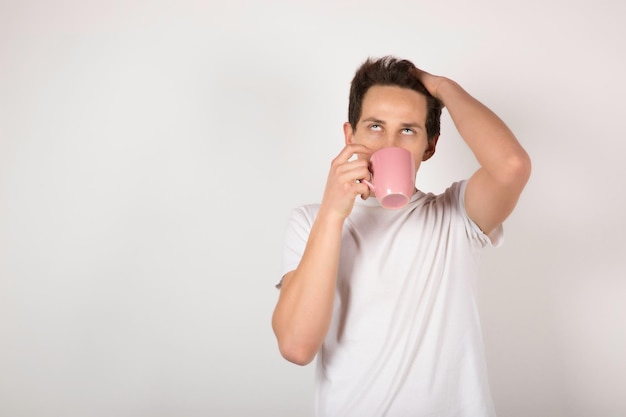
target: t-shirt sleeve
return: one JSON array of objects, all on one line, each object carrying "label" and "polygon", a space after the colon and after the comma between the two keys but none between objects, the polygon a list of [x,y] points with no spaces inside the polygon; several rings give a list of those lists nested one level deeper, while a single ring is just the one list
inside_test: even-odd
[{"label": "t-shirt sleeve", "polygon": [[497,227],[488,235],[483,232],[476,223],[471,220],[466,212],[464,200],[467,183],[467,180],[456,183],[451,187],[456,191],[456,200],[460,206],[458,208],[464,219],[466,230],[471,241],[476,243],[480,247],[486,247],[490,246],[496,248],[502,246],[504,239],[503,225],[501,224]]},{"label": "t-shirt sleeve", "polygon": [[280,282],[275,286],[280,289],[282,282],[282,277],[289,272],[295,270],[299,264],[305,249],[307,243],[313,220],[305,207],[300,207],[293,210],[286,228],[283,245],[283,253],[281,275]]}]

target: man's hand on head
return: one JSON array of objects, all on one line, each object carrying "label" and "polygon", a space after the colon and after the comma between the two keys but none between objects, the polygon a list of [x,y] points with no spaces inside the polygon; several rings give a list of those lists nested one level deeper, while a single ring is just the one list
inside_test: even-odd
[{"label": "man's hand on head", "polygon": [[418,68],[414,68],[411,72],[424,86],[432,96],[440,100],[442,99],[438,94],[438,89],[442,82],[448,80],[444,77],[434,75],[422,70]]}]

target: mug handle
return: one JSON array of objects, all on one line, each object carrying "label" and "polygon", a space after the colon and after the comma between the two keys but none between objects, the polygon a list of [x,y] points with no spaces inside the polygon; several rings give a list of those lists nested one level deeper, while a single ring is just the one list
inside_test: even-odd
[{"label": "mug handle", "polygon": [[375,187],[372,183],[368,181],[363,179],[364,180],[360,180],[360,182],[364,183],[369,187],[372,192],[375,192]]}]

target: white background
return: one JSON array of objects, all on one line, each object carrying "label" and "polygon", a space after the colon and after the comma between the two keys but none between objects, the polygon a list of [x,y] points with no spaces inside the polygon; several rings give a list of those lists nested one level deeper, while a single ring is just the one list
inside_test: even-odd
[{"label": "white background", "polygon": [[[614,417],[626,415],[626,255],[625,74],[626,3],[617,1],[323,1],[187,1],[1,0],[0,9],[0,415],[13,417],[76,416],[312,416],[313,367],[298,368],[280,358],[270,326],[280,268],[282,235],[292,207],[320,200],[331,158],[344,146],[341,125],[347,117],[348,85],[356,68],[366,57],[393,54],[408,58],[428,71],[453,78],[507,121],[533,159],[533,175],[515,213],[506,223],[506,245],[484,257],[480,296],[492,393],[501,417]],[[445,113],[437,155],[418,173],[418,188],[436,192],[471,174],[477,165]]]}]

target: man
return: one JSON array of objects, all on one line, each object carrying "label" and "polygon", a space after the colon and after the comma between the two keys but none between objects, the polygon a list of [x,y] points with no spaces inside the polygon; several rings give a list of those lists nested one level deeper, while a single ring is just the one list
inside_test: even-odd
[{"label": "man", "polygon": [[[452,81],[420,70],[409,61],[388,57],[364,62],[351,83],[348,123],[344,123],[345,147],[332,162],[322,203],[295,209],[286,234],[283,277],[279,285],[280,294],[272,322],[281,354],[289,361],[305,366],[317,355],[316,410],[317,416],[365,417],[398,416],[479,417],[495,415],[489,391],[476,299],[477,257],[485,247],[501,245],[502,223],[513,210],[530,174],[530,159],[506,125],[493,113]],[[439,134],[439,122],[442,105],[446,107],[458,130],[481,166],[468,180],[453,184],[442,194],[437,196],[416,190],[408,206],[395,211],[382,208],[361,180],[370,180],[369,157],[378,149],[394,146],[410,150],[417,168],[434,154]]]}]

